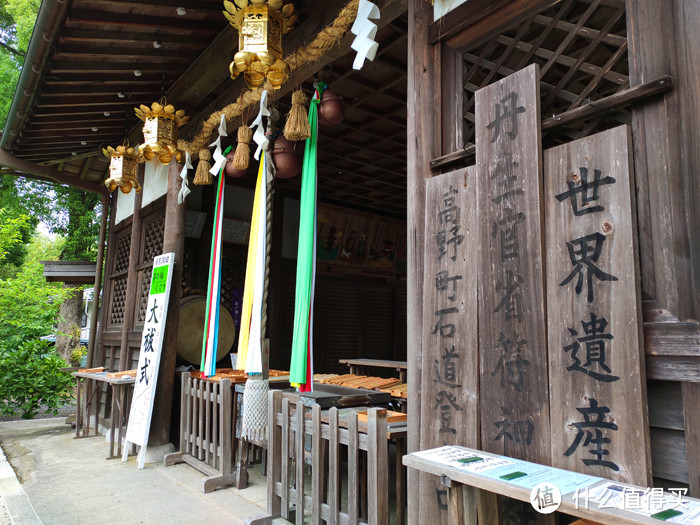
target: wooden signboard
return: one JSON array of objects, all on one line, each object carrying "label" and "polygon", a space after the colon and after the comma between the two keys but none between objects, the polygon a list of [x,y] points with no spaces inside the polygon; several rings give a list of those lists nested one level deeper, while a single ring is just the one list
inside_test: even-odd
[{"label": "wooden signboard", "polygon": [[163,343],[165,325],[171,286],[175,253],[170,253],[156,256],[153,261],[153,268],[139,357],[133,395],[130,412],[122,461],[127,461],[130,442],[141,446],[138,458],[138,468],[142,469],[144,465],[146,447],[148,440],[155,397],[156,385]]},{"label": "wooden signboard", "polygon": [[[431,178],[426,182],[426,199],[423,310],[423,341],[421,399],[421,425],[420,448],[425,449],[454,444],[477,447],[479,442],[478,421],[478,366],[476,300],[477,275],[475,269],[478,246],[476,231],[476,203],[475,168],[471,167]],[[447,491],[435,476],[422,476],[421,489],[422,497],[419,523],[447,523]]]},{"label": "wooden signboard", "polygon": [[479,223],[479,336],[481,448],[486,451],[545,464],[550,464],[550,425],[544,302],[541,217],[541,150],[538,65],[534,64],[476,92],[477,195]]},{"label": "wooden signboard", "polygon": [[649,487],[651,470],[640,308],[639,272],[631,172],[632,143],[629,126],[621,126],[545,152],[546,245],[550,391],[550,410],[552,425],[552,466]]}]

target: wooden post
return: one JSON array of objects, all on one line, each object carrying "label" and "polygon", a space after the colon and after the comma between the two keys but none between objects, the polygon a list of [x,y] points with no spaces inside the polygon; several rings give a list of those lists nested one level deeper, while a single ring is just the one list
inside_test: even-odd
[{"label": "wooden post", "polygon": [[[659,76],[669,74],[674,78],[674,89],[663,96],[633,108],[632,119],[642,279],[642,289],[680,319],[697,318],[700,314],[700,294],[691,292],[698,291],[700,275],[700,238],[693,229],[700,221],[700,192],[696,191],[700,157],[697,142],[700,131],[700,103],[697,94],[697,79],[700,72],[700,6],[696,0],[675,0],[664,2],[653,0],[626,0],[629,51],[630,83],[632,87]],[[659,27],[664,27],[664,38],[653,38]]]},{"label": "wooden post", "polygon": [[[281,442],[282,438],[282,430],[276,420],[277,414],[281,413],[282,407],[282,393],[278,390],[271,390],[268,395],[268,447],[267,470],[267,509],[269,514],[275,515],[281,513],[281,498],[277,496],[275,488],[277,483],[281,478],[281,467],[283,459]],[[283,485],[287,480],[282,480]]]},{"label": "wooden post", "polygon": [[[440,60],[435,63],[434,49],[429,43],[429,26],[432,21],[432,6],[423,0],[408,0],[408,31],[407,168],[407,195],[408,199],[407,214],[407,323],[408,401],[408,451],[420,450],[421,414],[422,328],[423,320],[423,266],[425,203],[425,184],[430,175],[430,161],[440,149],[428,138],[433,136],[433,141],[439,142],[439,134],[435,133],[435,115],[439,114],[434,106],[436,77]],[[426,494],[419,485],[421,479],[430,479],[424,475],[409,469],[408,476],[408,524],[431,523],[421,512],[421,502],[426,498],[435,498],[434,494]]]},{"label": "wooden post", "polygon": [[97,258],[96,263],[96,271],[93,290],[92,311],[90,322],[90,333],[87,352],[87,368],[93,368],[93,358],[95,350],[95,342],[97,338],[97,325],[100,300],[100,291],[101,289],[106,235],[108,215],[111,199],[109,195],[103,194],[101,200],[102,212],[101,216]]},{"label": "wooden post", "polygon": [[181,167],[174,158],[170,163],[168,174],[168,186],[166,202],[165,227],[163,245],[163,253],[173,252],[175,256],[170,296],[167,315],[163,345],[156,390],[151,427],[149,437],[149,446],[165,445],[170,442],[170,426],[172,410],[172,398],[175,375],[176,352],[180,302],[185,231],[186,203],[178,204],[178,196],[181,180],[179,176]]},{"label": "wooden post", "polygon": [[103,334],[105,333],[109,320],[110,310],[112,306],[114,286],[112,280],[108,278],[114,268],[118,247],[114,231],[115,227],[116,205],[116,200],[112,197],[111,200],[113,205],[110,206],[109,214],[108,237],[106,249],[106,260],[104,266],[104,271],[105,279],[103,293],[105,299],[100,310],[99,334],[97,334],[96,347],[91,366],[106,366],[105,361],[105,352],[102,343]]},{"label": "wooden post", "polygon": [[[132,217],[131,234],[128,271],[127,278],[127,284],[119,359],[119,371],[122,371],[131,369],[131,357],[129,354],[129,345],[128,338],[129,332],[133,329],[136,305],[138,298],[138,276],[136,268],[139,262],[142,233],[142,218],[140,213],[142,202],[142,192],[138,192],[135,196],[134,205],[134,211]],[[138,168],[138,176],[139,184],[143,187],[145,168],[144,164],[140,164]]]},{"label": "wooden post", "polygon": [[700,418],[698,412],[698,407],[700,407],[700,383],[690,382],[681,382],[685,433],[685,437],[690,495],[696,498],[700,498]]}]

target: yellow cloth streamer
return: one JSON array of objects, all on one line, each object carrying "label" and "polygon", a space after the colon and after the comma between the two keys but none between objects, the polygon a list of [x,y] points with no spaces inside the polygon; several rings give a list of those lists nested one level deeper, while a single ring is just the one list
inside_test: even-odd
[{"label": "yellow cloth streamer", "polygon": [[[249,238],[249,242],[242,309],[238,348],[237,369],[244,370],[246,365],[252,313],[252,308],[254,291],[255,275],[257,264],[257,254],[258,230],[259,226],[257,218],[259,214],[260,202],[259,192],[256,190],[254,198],[251,227]],[[261,159],[257,181],[256,188],[265,183],[263,180],[263,162]]]}]

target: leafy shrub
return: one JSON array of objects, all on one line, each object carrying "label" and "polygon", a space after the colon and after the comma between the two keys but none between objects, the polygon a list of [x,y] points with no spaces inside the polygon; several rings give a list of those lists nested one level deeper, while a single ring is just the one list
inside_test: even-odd
[{"label": "leafy shrub", "polygon": [[87,348],[83,346],[79,346],[79,347],[72,351],[70,357],[70,364],[73,366],[81,366],[81,361],[87,354]]},{"label": "leafy shrub", "polygon": [[33,419],[42,407],[56,416],[58,409],[72,401],[74,383],[70,374],[59,370],[67,364],[45,340],[25,341],[15,349],[6,347],[0,350],[0,414],[7,416],[14,416],[19,413],[23,419]]}]

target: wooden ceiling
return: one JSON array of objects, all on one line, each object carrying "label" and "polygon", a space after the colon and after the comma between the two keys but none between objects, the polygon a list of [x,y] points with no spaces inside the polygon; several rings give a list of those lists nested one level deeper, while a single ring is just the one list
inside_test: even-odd
[{"label": "wooden ceiling", "polygon": [[[179,131],[184,139],[195,135],[203,118],[234,100],[244,87],[228,75],[228,64],[237,50],[238,36],[223,17],[221,0],[71,0],[61,11],[63,18],[54,37],[44,52],[46,61],[36,85],[25,88],[32,90],[32,101],[7,144],[13,157],[56,168],[69,177],[100,185],[107,175],[108,161],[100,152],[101,147],[118,145],[130,134],[132,144],[142,140],[133,108],[159,99],[165,90],[169,102],[193,116],[192,122]],[[405,2],[394,1],[385,12],[377,38],[381,45],[377,58],[360,71],[351,70],[354,53],[342,48],[317,65],[326,67],[318,73],[343,97],[347,116],[341,125],[321,130],[319,152],[319,199],[385,214],[406,216],[406,37]],[[338,0],[294,1],[301,18],[296,29],[285,38],[286,52],[310,41],[315,33],[331,21],[346,2]],[[310,94],[312,77],[293,80]],[[291,191],[298,189],[298,179],[283,183]],[[280,97],[279,108],[286,109],[288,93]]]}]

